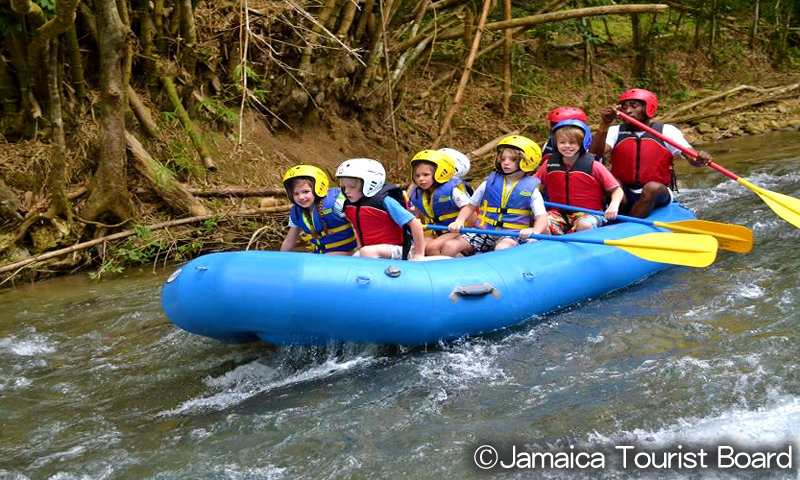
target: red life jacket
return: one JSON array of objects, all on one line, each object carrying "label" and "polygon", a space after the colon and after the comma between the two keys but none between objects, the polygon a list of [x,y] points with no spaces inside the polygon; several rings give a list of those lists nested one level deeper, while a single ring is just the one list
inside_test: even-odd
[{"label": "red life jacket", "polygon": [[548,197],[552,202],[596,210],[603,210],[604,191],[602,184],[595,179],[592,175],[593,164],[595,160],[595,155],[588,153],[583,153],[568,171],[564,164],[562,155],[558,152],[553,152],[546,164],[546,173],[544,183]]},{"label": "red life jacket", "polygon": [[383,200],[388,196],[398,201],[401,205],[406,206],[406,204],[402,190],[394,185],[388,184],[372,197],[363,197],[356,203],[345,202],[344,214],[353,226],[362,247],[367,246],[384,244],[399,245],[404,247],[403,259],[407,256],[407,249],[410,245],[410,229],[397,225],[383,205]]},{"label": "red life jacket", "polygon": [[[633,125],[627,123],[620,125],[619,134],[611,153],[612,174],[622,183],[631,188],[638,189],[648,182],[655,181],[670,186],[674,186],[673,155],[662,140],[646,132],[639,136],[634,132],[640,132]],[[650,127],[661,133],[664,127],[664,123],[652,123]]]}]

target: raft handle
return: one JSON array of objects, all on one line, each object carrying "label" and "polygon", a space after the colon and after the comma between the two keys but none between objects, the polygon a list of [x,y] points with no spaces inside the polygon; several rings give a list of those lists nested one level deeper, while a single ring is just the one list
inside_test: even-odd
[{"label": "raft handle", "polygon": [[389,266],[385,269],[384,273],[388,276],[392,278],[396,278],[400,276],[402,272],[401,271],[400,269],[394,266]]},{"label": "raft handle", "polygon": [[496,287],[489,283],[483,283],[481,284],[477,284],[459,285],[455,286],[449,297],[451,301],[456,302],[459,297],[480,297],[489,294],[496,298],[499,298],[500,292]]}]

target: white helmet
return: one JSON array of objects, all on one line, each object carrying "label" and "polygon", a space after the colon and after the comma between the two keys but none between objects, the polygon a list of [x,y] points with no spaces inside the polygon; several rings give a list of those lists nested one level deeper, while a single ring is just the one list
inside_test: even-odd
[{"label": "white helmet", "polygon": [[454,176],[458,178],[462,179],[466,176],[470,169],[470,161],[468,157],[460,151],[450,148],[441,148],[439,151],[449,156],[454,162],[456,170]]},{"label": "white helmet", "polygon": [[363,194],[367,197],[371,197],[381,190],[385,183],[386,177],[385,170],[381,163],[375,160],[366,158],[354,158],[345,161],[338,167],[335,175],[337,178],[346,177],[358,178],[363,181]]}]

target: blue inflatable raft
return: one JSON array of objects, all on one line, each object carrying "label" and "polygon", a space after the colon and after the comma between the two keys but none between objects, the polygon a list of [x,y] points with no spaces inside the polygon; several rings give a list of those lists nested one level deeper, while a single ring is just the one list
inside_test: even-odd
[{"label": "blue inflatable raft", "polygon": [[[617,290],[671,265],[646,261],[610,245],[540,241],[500,251],[458,259],[423,262],[397,261],[289,252],[249,251],[208,254],[192,260],[171,275],[162,289],[162,304],[165,314],[173,323],[190,332],[228,342],[246,342],[260,339],[271,344],[323,345],[331,341],[365,342],[414,346],[485,333],[512,326],[538,315]],[[656,231],[653,227],[627,222],[573,234],[585,238],[618,239]],[[649,219],[664,222],[694,219],[693,213],[678,204],[656,210]]]}]

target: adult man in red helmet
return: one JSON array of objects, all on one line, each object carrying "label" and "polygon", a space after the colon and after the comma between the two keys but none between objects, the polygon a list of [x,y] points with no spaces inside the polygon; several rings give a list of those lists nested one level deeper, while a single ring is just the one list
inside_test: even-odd
[{"label": "adult man in red helmet", "polygon": [[[619,98],[619,105],[610,105],[601,110],[601,124],[593,139],[591,152],[600,155],[611,154],[611,171],[620,182],[626,195],[620,209],[620,213],[641,218],[648,216],[654,208],[666,206],[674,199],[675,179],[673,167],[673,156],[681,154],[680,150],[627,122],[617,126],[610,126],[616,118],[618,109],[661,133],[666,137],[687,148],[691,148],[679,129],[675,125],[651,122],[658,109],[658,100],[654,93],[644,89],[634,88],[623,93]],[[697,160],[687,159],[693,166],[701,166],[711,161],[710,153],[699,151]]]}]

